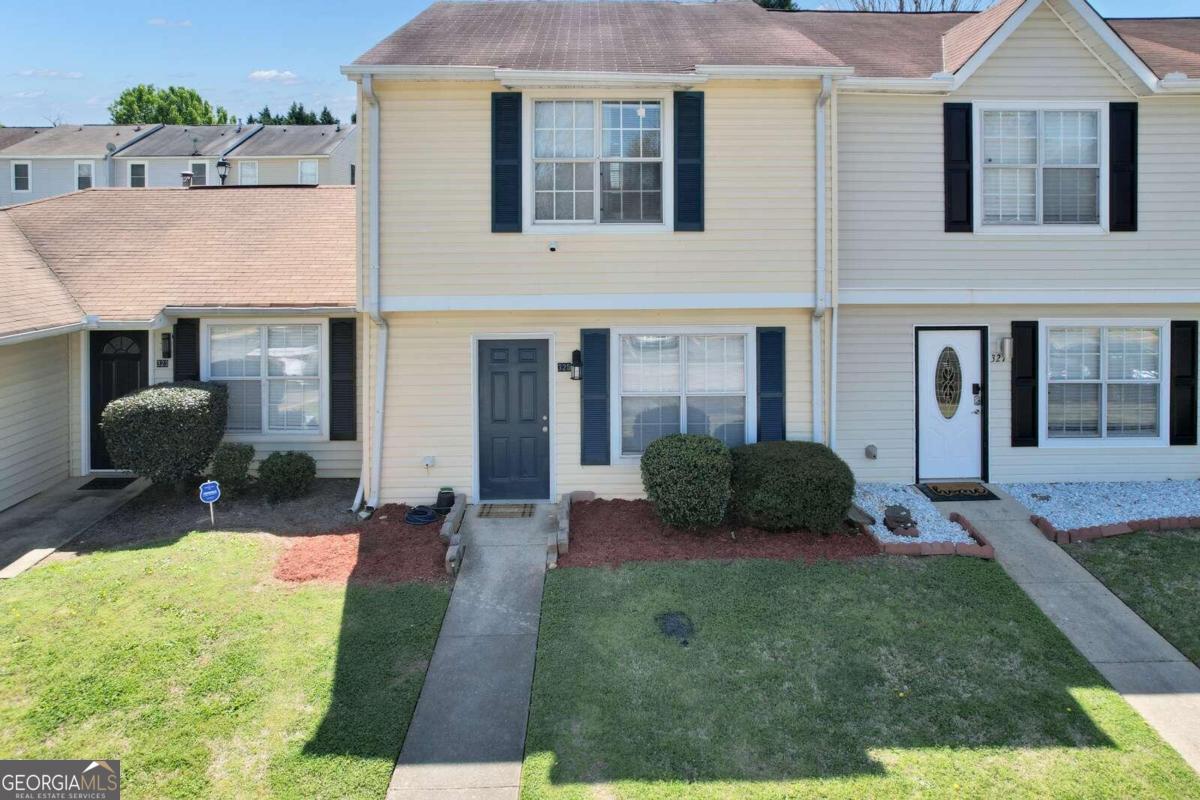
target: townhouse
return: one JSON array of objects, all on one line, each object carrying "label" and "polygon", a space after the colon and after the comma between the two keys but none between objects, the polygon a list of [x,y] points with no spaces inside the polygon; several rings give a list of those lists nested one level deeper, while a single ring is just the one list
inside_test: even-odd
[{"label": "townhouse", "polygon": [[447,484],[480,500],[541,500],[578,488],[617,498],[641,493],[637,456],[654,437],[677,431],[713,434],[729,443],[808,438],[832,444],[863,480],[1196,477],[1197,199],[1200,27],[1195,20],[1104,21],[1083,0],[1006,0],[979,14],[889,14],[767,11],[747,0],[710,3],[438,2],[342,71],[357,83],[362,117],[358,303],[363,315],[364,502],[425,501]]},{"label": "townhouse", "polygon": [[197,186],[216,185],[220,183],[218,164],[231,151],[250,137],[258,133],[262,126],[233,124],[204,126],[164,125],[152,134],[122,149],[115,155],[114,186],[131,188],[170,187],[180,186],[182,173],[191,173],[191,184]]},{"label": "townhouse", "polygon": [[357,125],[327,125],[293,126],[280,125],[260,126],[224,155],[228,165],[227,185],[353,185],[356,181]]},{"label": "townhouse", "polygon": [[151,134],[161,126],[151,125],[61,125],[47,128],[25,128],[5,146],[0,147],[0,207],[93,187],[116,186],[113,154]]}]

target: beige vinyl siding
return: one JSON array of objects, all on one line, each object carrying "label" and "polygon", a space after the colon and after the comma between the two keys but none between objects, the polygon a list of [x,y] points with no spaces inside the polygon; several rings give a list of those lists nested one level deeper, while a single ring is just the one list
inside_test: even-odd
[{"label": "beige vinyl siding", "polygon": [[9,507],[67,478],[69,470],[68,336],[58,336],[24,343],[0,347],[0,510]]},{"label": "beige vinyl siding", "polygon": [[[860,481],[914,481],[915,440],[914,330],[917,325],[988,325],[989,352],[998,352],[1000,339],[1010,335],[1012,320],[1066,319],[1142,319],[1185,320],[1200,317],[1200,306],[988,306],[844,307],[839,310],[839,346],[836,451],[848,462]],[[1200,468],[1200,447],[1135,447],[1011,448],[1010,363],[990,363],[988,377],[990,479],[994,481],[1053,481],[1195,479]],[[867,459],[863,451],[872,443],[878,448],[878,460]]]},{"label": "beige vinyl siding", "polygon": [[[490,95],[504,88],[494,82],[420,83],[381,80],[375,85],[381,108],[381,167],[382,289],[384,296],[580,293],[712,292],[813,292],[814,108],[817,82],[712,81],[704,85],[706,118],[706,230],[701,233],[646,232],[626,233],[598,226],[596,233],[562,234],[546,231],[528,234],[492,234],[490,228]],[[548,242],[557,240],[558,252],[549,253]]]},{"label": "beige vinyl siding", "polygon": [[[636,497],[642,494],[639,466],[635,459],[607,466],[580,466],[580,384],[553,370],[554,363],[570,361],[572,351],[579,348],[579,331],[584,328],[609,328],[640,325],[655,326],[751,325],[787,327],[786,433],[789,439],[808,439],[811,434],[810,316],[807,311],[789,310],[740,311],[721,310],[704,312],[661,312],[456,313],[387,315],[391,333],[387,367],[389,380],[384,428],[382,502],[430,502],[443,485],[471,494],[474,476],[473,418],[476,412],[473,391],[473,335],[542,333],[554,336],[550,378],[552,397],[552,469],[557,493],[589,489],[604,497]],[[424,456],[434,456],[437,465],[427,470],[423,465]],[[367,380],[368,397],[374,397]]]},{"label": "beige vinyl siding", "polygon": [[1010,290],[1085,289],[1200,289],[1197,255],[1200,245],[1200,140],[1194,134],[1200,124],[1200,97],[1142,97],[1139,104],[1139,232],[1092,235],[987,235],[985,227],[972,234],[944,234],[943,195],[942,106],[944,102],[1019,101],[1131,101],[1135,99],[1046,7],[1038,9],[958,92],[946,97],[844,94],[838,100],[840,290],[993,288]]}]

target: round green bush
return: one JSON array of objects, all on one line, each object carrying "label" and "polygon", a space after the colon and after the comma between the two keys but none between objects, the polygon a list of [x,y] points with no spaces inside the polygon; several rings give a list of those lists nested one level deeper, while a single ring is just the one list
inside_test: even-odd
[{"label": "round green bush", "polygon": [[271,453],[258,467],[258,483],[271,502],[300,497],[309,492],[316,475],[316,463],[310,454],[296,451]]},{"label": "round green bush", "polygon": [[244,492],[249,485],[249,470],[255,454],[254,448],[251,444],[228,442],[221,442],[213,456],[210,477],[221,485],[223,491],[227,491],[231,496]]},{"label": "round green bush", "polygon": [[190,479],[203,474],[224,434],[227,412],[227,391],[224,386],[212,383],[181,382],[150,386],[112,401],[102,411],[100,426],[108,452],[115,467],[127,470],[159,484],[170,484]]},{"label": "round green bush", "polygon": [[645,492],[661,520],[671,526],[684,529],[716,525],[724,519],[729,504],[731,461],[729,449],[720,440],[709,436],[686,434],[672,434],[651,442],[641,458],[641,473]]},{"label": "round green bush", "polygon": [[739,520],[754,527],[773,531],[804,530],[821,533],[834,532],[840,528],[852,501],[855,479],[848,465],[828,447],[816,443],[799,441],[791,442],[779,441],[748,445],[734,449],[732,479],[733,509]]}]

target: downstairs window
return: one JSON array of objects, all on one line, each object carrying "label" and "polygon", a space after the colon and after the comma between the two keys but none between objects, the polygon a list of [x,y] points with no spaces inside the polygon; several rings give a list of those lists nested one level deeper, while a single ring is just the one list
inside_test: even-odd
[{"label": "downstairs window", "polygon": [[207,378],[226,385],[229,391],[229,406],[226,430],[232,433],[315,434],[322,432],[322,405],[324,372],[323,336],[320,324],[271,324],[267,325],[213,324],[208,327]]}]

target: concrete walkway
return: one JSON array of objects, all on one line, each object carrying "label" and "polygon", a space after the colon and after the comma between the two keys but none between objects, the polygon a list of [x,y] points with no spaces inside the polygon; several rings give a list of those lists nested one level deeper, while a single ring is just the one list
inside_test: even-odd
[{"label": "concrete walkway", "polygon": [[48,556],[61,546],[135,497],[151,484],[141,478],[121,490],[80,491],[79,487],[89,482],[94,476],[70,479],[0,513],[0,579],[16,577]]},{"label": "concrete walkway", "polygon": [[993,543],[1001,566],[1109,682],[1190,765],[1200,773],[1200,670],[1061,548],[1046,539],[1029,520],[1030,511],[992,486],[1001,501],[937,503],[944,516],[956,510],[968,519]]},{"label": "concrete walkway", "polygon": [[538,505],[532,519],[480,519],[477,506],[469,509],[461,531],[467,549],[418,702],[386,798],[514,798],[518,797],[548,545],[558,533],[554,505]]}]

